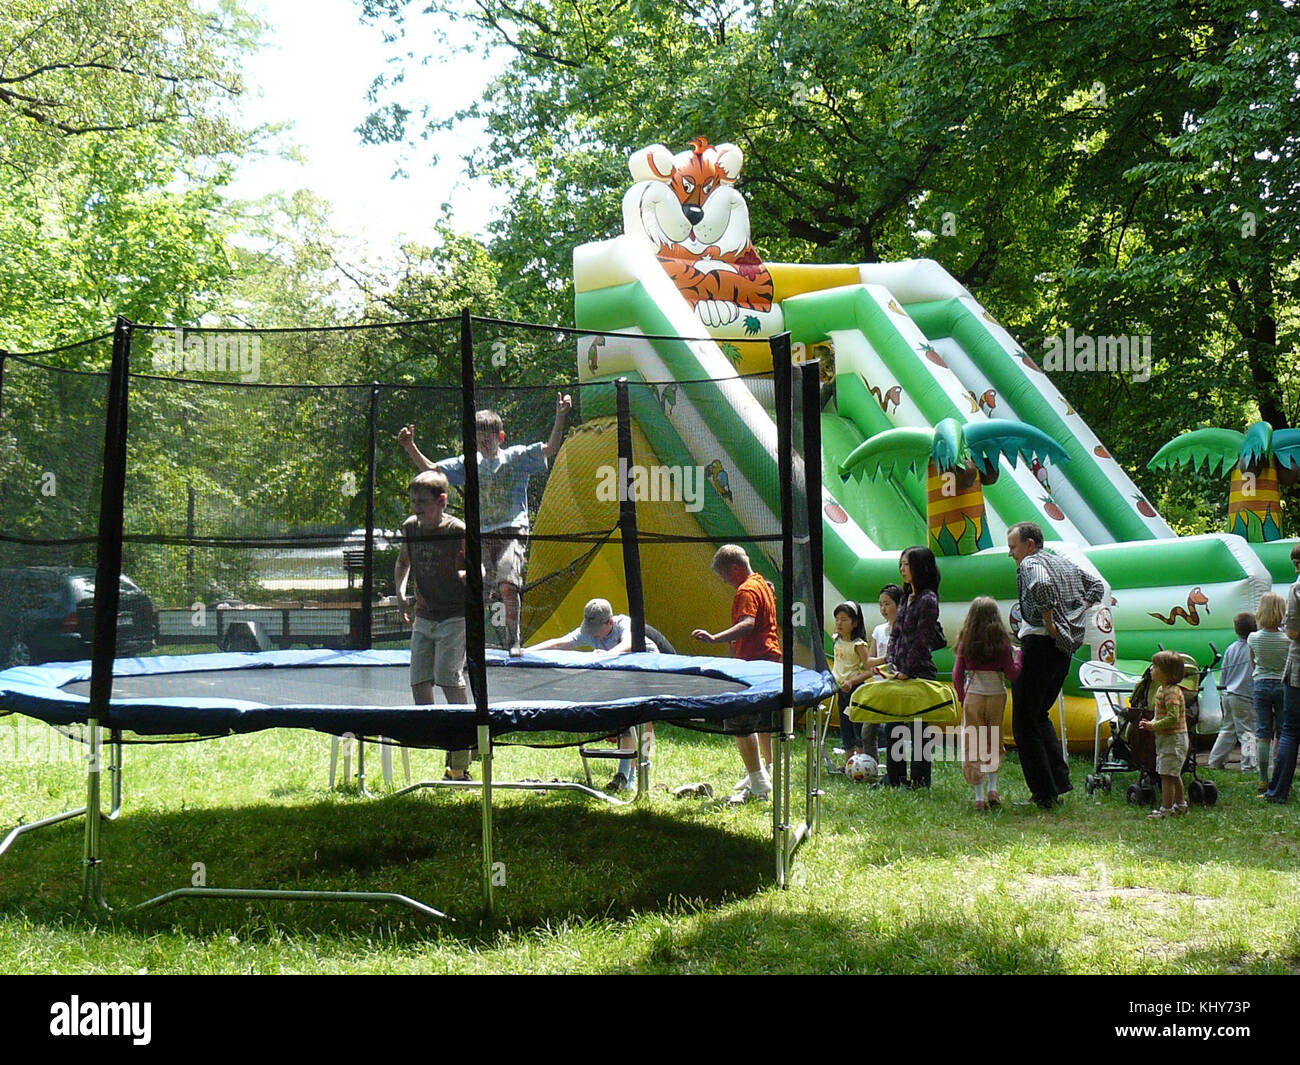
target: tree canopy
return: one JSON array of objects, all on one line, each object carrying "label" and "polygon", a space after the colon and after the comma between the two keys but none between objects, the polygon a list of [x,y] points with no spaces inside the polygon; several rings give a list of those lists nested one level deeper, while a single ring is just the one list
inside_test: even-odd
[{"label": "tree canopy", "polygon": [[259,26],[230,1],[210,10],[194,0],[57,0],[12,0],[0,25],[0,248],[0,348],[27,350],[103,331],[116,313],[143,320],[192,322],[217,300],[233,270],[226,241],[233,221],[221,194],[234,162],[252,149],[250,136],[235,120],[235,100],[241,90],[240,59],[255,43]]},{"label": "tree canopy", "polygon": [[[1291,0],[1261,5],[1250,0],[1004,0],[931,4],[899,0],[796,0],[552,5],[534,0],[446,0],[424,9],[474,27],[481,45],[505,49],[508,63],[478,105],[462,116],[440,115],[401,97],[400,76],[380,74],[368,136],[407,137],[458,116],[484,119],[489,135],[467,153],[472,168],[507,189],[510,204],[495,226],[493,248],[521,304],[558,323],[571,317],[571,255],[575,245],[617,233],[628,152],[659,141],[679,150],[695,135],[734,142],[746,152],[743,182],[759,252],[771,260],[826,262],[933,257],[971,289],[1034,355],[1069,326],[1078,333],[1150,336],[1154,373],[1144,385],[1113,375],[1071,375],[1060,387],[1147,486],[1157,487],[1144,468],[1148,441],[1196,424],[1241,425],[1257,416],[1281,426],[1299,421],[1300,193],[1300,11]],[[408,0],[359,0],[365,17],[386,25],[411,62],[429,59],[415,45],[423,24]],[[1163,492],[1177,522],[1191,498]]]}]

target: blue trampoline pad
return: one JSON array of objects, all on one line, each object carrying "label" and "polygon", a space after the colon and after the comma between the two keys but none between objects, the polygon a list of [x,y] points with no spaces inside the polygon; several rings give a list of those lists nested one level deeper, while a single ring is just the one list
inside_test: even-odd
[{"label": "blue trampoline pad", "polygon": [[[415,746],[466,747],[478,722],[474,706],[413,706],[410,694],[407,650],[363,652],[293,651],[122,659],[115,664],[112,703],[101,725],[145,737],[227,735],[280,727],[312,729],[333,734],[380,735]],[[681,720],[716,725],[738,714],[781,708],[781,664],[647,653],[606,658],[574,652],[552,652],[511,659],[495,650],[488,655],[488,723],[494,735],[525,732],[609,733],[640,722]],[[19,667],[0,673],[0,707],[60,725],[86,721],[89,709],[90,663]],[[806,706],[830,695],[830,675],[795,668],[795,705]]]}]

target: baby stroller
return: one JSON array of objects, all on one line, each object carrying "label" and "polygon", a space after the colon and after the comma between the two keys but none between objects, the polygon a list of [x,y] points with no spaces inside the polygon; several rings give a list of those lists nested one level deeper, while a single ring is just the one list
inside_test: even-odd
[{"label": "baby stroller", "polygon": [[[1155,735],[1138,728],[1138,721],[1152,719],[1155,688],[1151,679],[1152,670],[1149,665],[1129,691],[1121,686],[1094,686],[1089,689],[1096,695],[1109,699],[1114,716],[1113,730],[1104,755],[1098,754],[1094,771],[1086,777],[1086,789],[1090,796],[1098,787],[1110,792],[1112,773],[1137,771],[1139,779],[1126,790],[1126,801],[1134,805],[1154,805],[1160,794],[1160,779],[1156,769]],[[1200,713],[1200,693],[1206,680],[1221,658],[1216,647],[1210,643],[1214,661],[1202,670],[1191,655],[1181,654],[1187,670],[1179,684],[1184,692],[1188,733],[1194,736]],[[1182,770],[1183,775],[1192,774],[1186,785],[1188,802],[1211,806],[1217,802],[1218,790],[1215,782],[1199,779],[1196,747],[1191,743]]]}]

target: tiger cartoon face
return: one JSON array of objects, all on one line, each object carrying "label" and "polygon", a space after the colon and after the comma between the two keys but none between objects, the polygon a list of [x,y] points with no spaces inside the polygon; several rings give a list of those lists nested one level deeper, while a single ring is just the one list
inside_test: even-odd
[{"label": "tiger cartoon face", "polygon": [[752,246],[748,210],[743,196],[733,187],[743,164],[743,152],[734,144],[711,145],[703,138],[696,138],[689,149],[674,156],[664,145],[654,145],[631,155],[628,167],[635,182],[623,199],[624,232],[645,239],[705,326],[720,327],[735,321],[744,310],[766,312],[772,308],[773,280]]}]

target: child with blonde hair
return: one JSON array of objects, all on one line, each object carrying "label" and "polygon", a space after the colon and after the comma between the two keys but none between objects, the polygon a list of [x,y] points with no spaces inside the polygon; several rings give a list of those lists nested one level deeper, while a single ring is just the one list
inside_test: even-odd
[{"label": "child with blonde hair", "polygon": [[963,707],[963,774],[973,790],[974,810],[979,811],[1000,805],[998,778],[1003,751],[1002,726],[1007,700],[1006,682],[1017,679],[1021,670],[1020,654],[1013,650],[1010,635],[994,599],[982,596],[972,601],[957,642],[952,681]]},{"label": "child with blonde hair", "polygon": [[1290,643],[1281,626],[1285,611],[1285,601],[1276,593],[1266,593],[1261,598],[1256,614],[1258,630],[1250,634],[1247,641],[1253,666],[1254,702],[1256,718],[1257,762],[1260,778],[1258,792],[1267,792],[1271,778],[1272,748],[1281,726],[1284,704],[1283,676]]},{"label": "child with blonde hair", "polygon": [[1178,685],[1186,669],[1182,656],[1173,651],[1159,651],[1152,659],[1151,681],[1156,687],[1153,703],[1154,717],[1139,721],[1138,729],[1154,732],[1156,745],[1156,769],[1161,779],[1163,805],[1148,816],[1151,821],[1187,814],[1188,810],[1181,773],[1186,762],[1189,745],[1183,689]]}]

